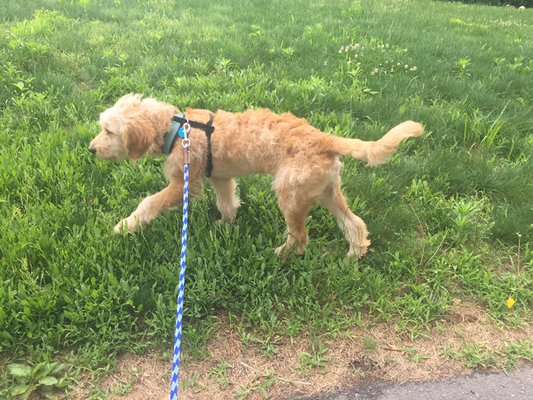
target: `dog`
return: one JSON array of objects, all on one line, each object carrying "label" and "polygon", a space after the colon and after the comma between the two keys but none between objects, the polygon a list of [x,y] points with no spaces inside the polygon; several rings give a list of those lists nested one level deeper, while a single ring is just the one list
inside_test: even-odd
[{"label": "dog", "polygon": [[[200,193],[204,176],[210,162],[212,170],[209,178],[216,192],[216,204],[223,221],[231,222],[235,220],[240,201],[236,193],[236,178],[253,172],[273,175],[273,188],[287,226],[286,242],[275,250],[277,254],[302,253],[308,241],[306,218],[313,203],[321,204],[332,213],[349,244],[348,256],[358,258],[366,253],[370,244],[365,223],[349,209],[346,199],[341,190],[341,156],[351,156],[375,166],[385,161],[405,138],[420,136],[423,132],[422,124],[408,120],[393,128],[378,141],[366,141],[335,136],[316,129],[305,120],[290,113],[277,114],[267,109],[255,109],[236,114],[219,110],[213,114],[205,109],[185,109],[186,118],[206,124],[210,119],[215,132],[210,137],[200,128],[190,128],[190,174],[189,191],[191,198]],[[115,104],[100,115],[99,122],[102,131],[90,142],[89,151],[99,158],[118,161],[126,159],[136,160],[146,156],[162,156],[165,138],[172,126],[173,116],[180,112],[175,106],[136,94],[129,94],[120,98]],[[178,208],[183,196],[183,182],[184,154],[178,138],[177,143],[169,153],[164,168],[169,184],[165,189],[142,200],[134,212],[114,226],[114,233],[133,232],[147,224],[165,210]]]}]

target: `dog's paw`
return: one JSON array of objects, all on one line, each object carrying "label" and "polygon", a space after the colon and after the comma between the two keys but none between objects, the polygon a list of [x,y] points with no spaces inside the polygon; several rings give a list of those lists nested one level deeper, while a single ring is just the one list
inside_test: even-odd
[{"label": "dog's paw", "polygon": [[215,225],[219,227],[221,227],[227,224],[228,222],[228,221],[223,219],[219,219],[215,221]]},{"label": "dog's paw", "polygon": [[368,250],[368,246],[359,246],[355,247],[351,247],[348,253],[347,252],[347,257],[356,259],[356,260],[360,258],[365,254],[366,254]]},{"label": "dog's paw", "polygon": [[286,245],[284,244],[278,247],[274,250],[275,254],[279,256],[287,252],[285,250]]},{"label": "dog's paw", "polygon": [[290,255],[290,251],[289,250],[286,246],[286,244],[283,244],[275,249],[274,251],[276,255],[280,257],[282,260],[286,260],[288,259]]},{"label": "dog's paw", "polygon": [[114,226],[113,231],[116,234],[124,234],[128,233],[128,230],[127,223],[126,219],[124,219],[122,220]]},{"label": "dog's paw", "polygon": [[299,256],[303,255],[304,251],[304,247],[302,246],[289,246],[288,247],[286,243],[274,249],[275,254],[279,256],[283,259],[285,260],[289,258],[291,254],[295,254],[295,255]]},{"label": "dog's paw", "polygon": [[134,217],[129,217],[122,220],[118,223],[115,226],[113,230],[115,234],[123,234],[132,233],[136,231],[139,226],[138,222],[137,221]]}]

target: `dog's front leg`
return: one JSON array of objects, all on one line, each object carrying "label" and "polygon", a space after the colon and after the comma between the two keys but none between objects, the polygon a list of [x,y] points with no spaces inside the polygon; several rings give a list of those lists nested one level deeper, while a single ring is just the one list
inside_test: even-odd
[{"label": "dog's front leg", "polygon": [[183,199],[183,182],[171,182],[166,188],[155,194],[147,197],[142,201],[134,212],[128,217],[120,221],[114,228],[114,233],[120,233],[125,231],[129,232],[133,232],[144,225],[148,223],[160,214],[164,210],[176,208]]}]

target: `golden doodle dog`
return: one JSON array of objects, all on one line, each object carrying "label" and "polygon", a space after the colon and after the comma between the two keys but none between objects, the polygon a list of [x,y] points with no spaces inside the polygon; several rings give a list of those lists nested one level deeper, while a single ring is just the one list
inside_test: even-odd
[{"label": "golden doodle dog", "polygon": [[[190,197],[200,194],[209,157],[212,161],[212,171],[209,178],[216,192],[216,204],[224,221],[233,222],[240,202],[236,194],[236,177],[253,173],[265,173],[274,176],[273,185],[288,231],[286,242],[275,250],[277,254],[290,250],[300,255],[308,241],[306,218],[311,206],[316,202],[331,211],[349,243],[348,256],[360,257],[365,254],[370,244],[365,223],[350,210],[341,189],[339,156],[351,156],[367,162],[371,167],[380,164],[395,151],[402,140],[422,134],[423,128],[419,123],[408,121],[399,124],[377,141],[365,141],[340,137],[325,133],[313,127],[304,119],[296,117],[290,113],[276,114],[266,109],[251,110],[241,113],[231,113],[220,110],[213,114],[209,111],[200,109],[186,109],[185,114],[188,119],[206,124],[211,118],[214,131],[209,141],[204,130],[192,127],[190,134]],[[115,105],[102,113],[99,122],[102,130],[90,143],[89,150],[99,158],[119,161],[127,158],[136,160],[144,156],[162,156],[166,136],[171,128],[173,115],[180,112],[176,107],[141,95],[128,94],[119,99]],[[165,173],[170,183],[165,189],[144,199],[133,213],[115,226],[114,232],[134,231],[148,223],[165,210],[178,208],[183,196],[183,150],[177,137],[177,143],[169,153],[165,165]]]}]

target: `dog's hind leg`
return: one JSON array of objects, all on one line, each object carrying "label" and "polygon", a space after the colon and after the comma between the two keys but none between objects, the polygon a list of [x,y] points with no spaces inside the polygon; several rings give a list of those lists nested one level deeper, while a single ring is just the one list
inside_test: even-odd
[{"label": "dog's hind leg", "polygon": [[312,203],[312,199],[308,198],[301,188],[292,188],[287,190],[277,189],[276,192],[278,199],[278,203],[287,225],[287,236],[286,243],[282,245],[275,250],[276,254],[282,254],[286,257],[291,250],[298,255],[302,255],[308,240],[307,230],[305,226],[307,214]]},{"label": "dog's hind leg", "polygon": [[240,201],[235,192],[236,188],[236,184],[235,179],[228,179],[216,178],[210,177],[211,181],[215,190],[217,200],[216,201],[217,207],[221,214],[221,221],[233,222],[235,219],[237,210],[240,205]]},{"label": "dog's hind leg", "polygon": [[363,220],[354,214],[349,208],[346,200],[342,192],[339,179],[327,187],[318,198],[319,203],[332,212],[335,217],[340,228],[342,229],[346,239],[349,243],[350,248],[347,255],[350,257],[355,256],[357,259],[366,253],[371,241],[367,239],[368,233],[366,226]]},{"label": "dog's hind leg", "polygon": [[169,209],[175,209],[183,199],[183,183],[173,181],[166,188],[155,194],[147,197],[142,201],[134,212],[128,217],[120,221],[114,228],[114,233],[120,233],[124,231],[133,232],[144,225],[148,223],[156,217],[163,211]]}]

